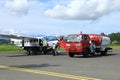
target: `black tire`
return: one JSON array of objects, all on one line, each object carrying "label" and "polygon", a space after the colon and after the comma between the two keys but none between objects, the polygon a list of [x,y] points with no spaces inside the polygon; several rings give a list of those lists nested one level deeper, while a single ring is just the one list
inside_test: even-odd
[{"label": "black tire", "polygon": [[27,50],[26,54],[29,55],[31,54],[31,51],[29,50]]},{"label": "black tire", "polygon": [[39,53],[36,51],[32,51],[32,54],[37,55]]},{"label": "black tire", "polygon": [[48,50],[47,51],[47,47],[43,47],[43,53],[46,54],[47,54]]},{"label": "black tire", "polygon": [[95,56],[95,53],[90,53],[91,56]]},{"label": "black tire", "polygon": [[54,56],[58,55],[57,54],[56,50],[52,49],[53,55]]},{"label": "black tire", "polygon": [[88,57],[88,53],[83,53],[83,57]]},{"label": "black tire", "polygon": [[74,53],[70,52],[69,53],[69,57],[74,57]]},{"label": "black tire", "polygon": [[103,56],[107,55],[107,51],[101,51],[101,55]]},{"label": "black tire", "polygon": [[88,57],[90,53],[90,49],[88,48],[87,47],[84,53],[83,52],[83,57]]}]

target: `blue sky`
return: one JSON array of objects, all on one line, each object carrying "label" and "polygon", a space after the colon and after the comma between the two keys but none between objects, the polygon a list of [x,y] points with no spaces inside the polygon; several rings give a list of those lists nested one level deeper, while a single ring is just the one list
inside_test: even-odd
[{"label": "blue sky", "polygon": [[28,35],[31,34],[36,35],[40,34],[49,35],[65,35],[75,33],[80,33],[80,31],[83,31],[83,33],[99,33],[97,34],[104,32],[102,33],[108,34],[114,32],[120,32],[120,0],[0,0],[0,33],[4,33]]}]

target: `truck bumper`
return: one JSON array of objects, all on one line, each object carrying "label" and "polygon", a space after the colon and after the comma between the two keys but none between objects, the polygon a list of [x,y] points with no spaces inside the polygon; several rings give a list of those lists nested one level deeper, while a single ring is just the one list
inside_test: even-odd
[{"label": "truck bumper", "polygon": [[83,49],[79,48],[66,48],[66,52],[69,53],[69,52],[78,53],[83,53],[85,51]]}]

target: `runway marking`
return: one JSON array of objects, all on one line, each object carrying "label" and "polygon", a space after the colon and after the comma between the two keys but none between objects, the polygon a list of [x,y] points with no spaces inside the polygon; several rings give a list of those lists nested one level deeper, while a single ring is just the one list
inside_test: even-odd
[{"label": "runway marking", "polygon": [[100,80],[102,79],[92,78],[80,76],[78,76],[67,74],[65,74],[53,72],[45,71],[32,69],[23,68],[15,67],[10,66],[0,65],[0,68],[3,69],[12,70],[19,71],[32,73],[44,75],[52,76],[66,78],[76,80]]}]

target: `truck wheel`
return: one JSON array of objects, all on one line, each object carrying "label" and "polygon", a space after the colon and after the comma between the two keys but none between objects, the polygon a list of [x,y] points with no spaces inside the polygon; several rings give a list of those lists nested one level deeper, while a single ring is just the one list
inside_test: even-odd
[{"label": "truck wheel", "polygon": [[83,57],[88,57],[88,56],[90,53],[90,49],[88,48],[87,47],[84,53],[83,52]]},{"label": "truck wheel", "polygon": [[69,55],[69,57],[74,57],[74,53],[70,52]]},{"label": "truck wheel", "polygon": [[105,51],[101,51],[101,55],[103,56],[107,55],[107,52]]},{"label": "truck wheel", "polygon": [[83,53],[83,57],[88,57],[88,53]]},{"label": "truck wheel", "polygon": [[90,53],[91,56],[95,56],[95,53]]}]

